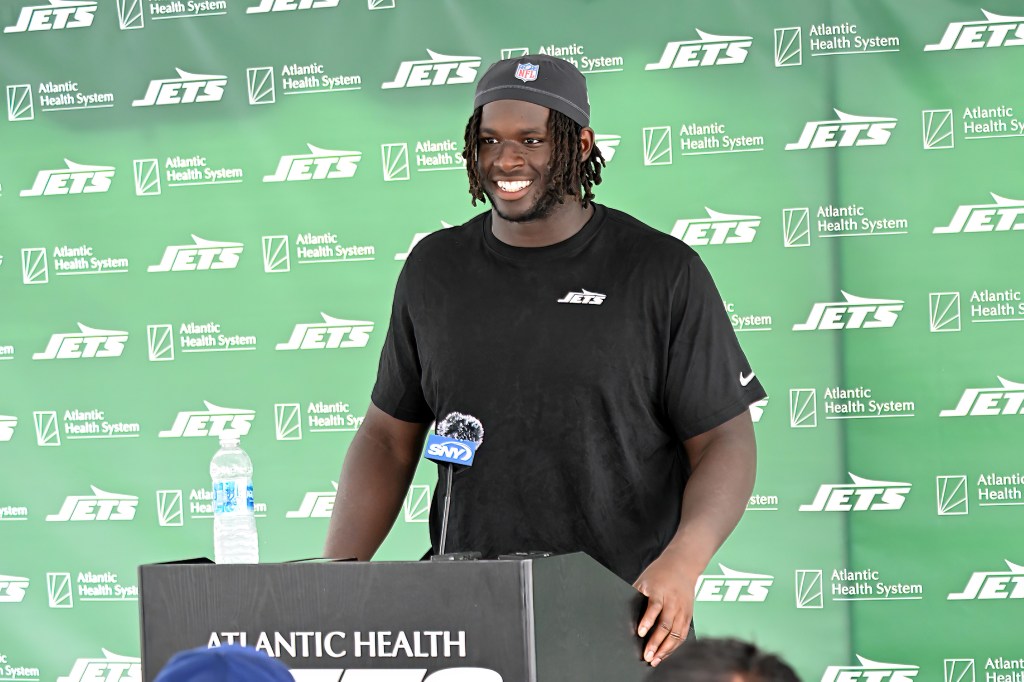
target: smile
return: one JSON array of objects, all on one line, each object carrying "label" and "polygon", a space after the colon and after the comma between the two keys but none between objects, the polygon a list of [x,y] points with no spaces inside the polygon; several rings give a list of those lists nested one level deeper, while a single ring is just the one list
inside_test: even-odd
[{"label": "smile", "polygon": [[497,181],[496,184],[502,191],[507,192],[514,193],[529,187],[532,183],[532,181]]}]

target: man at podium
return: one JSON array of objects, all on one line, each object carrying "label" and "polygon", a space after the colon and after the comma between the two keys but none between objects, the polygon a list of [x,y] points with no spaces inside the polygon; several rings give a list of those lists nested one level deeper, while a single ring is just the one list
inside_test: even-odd
[{"label": "man at podium", "polygon": [[[478,419],[484,435],[472,465],[453,475],[446,541],[448,551],[479,551],[485,559],[520,551],[585,552],[648,596],[648,607],[637,626],[646,661],[656,666],[684,640],[690,628],[695,582],[742,515],[753,487],[756,448],[748,406],[766,395],[740,348],[711,275],[692,248],[620,211],[593,202],[593,187],[600,183],[604,159],[595,142],[585,78],[570,62],[544,55],[529,55],[494,63],[478,82],[464,148],[472,200],[490,202],[491,208],[464,224],[426,236],[410,253],[396,286],[390,323],[368,412],[346,455],[325,549],[327,557],[370,559],[391,528],[413,476],[429,425],[455,412]],[[443,483],[438,483],[429,518],[433,553],[440,546]]]}]

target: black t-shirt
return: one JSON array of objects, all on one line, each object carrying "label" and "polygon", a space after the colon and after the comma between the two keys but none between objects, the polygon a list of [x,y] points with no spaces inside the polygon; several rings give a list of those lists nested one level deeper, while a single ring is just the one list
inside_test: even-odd
[{"label": "black t-shirt", "polygon": [[[446,551],[481,551],[486,558],[517,551],[586,552],[630,583],[664,549],[678,527],[683,489],[690,469],[681,442],[730,420],[765,395],[744,357],[710,274],[691,247],[618,211],[597,205],[592,219],[573,237],[548,247],[524,248],[505,245],[491,233],[489,212],[423,239],[411,253],[399,278],[372,401],[381,410],[401,420],[426,423],[455,412],[476,416],[485,428],[473,466],[455,473]],[[439,499],[435,493],[430,530],[435,552],[440,534]]]}]

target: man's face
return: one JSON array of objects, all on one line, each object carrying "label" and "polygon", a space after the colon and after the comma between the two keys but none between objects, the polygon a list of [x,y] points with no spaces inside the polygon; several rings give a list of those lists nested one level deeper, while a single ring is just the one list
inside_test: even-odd
[{"label": "man's face", "polygon": [[500,217],[511,222],[526,222],[546,218],[562,197],[560,193],[548,190],[552,151],[548,127],[549,109],[532,103],[515,100],[498,100],[487,104],[482,108],[478,146],[478,166],[479,181],[493,208]]}]

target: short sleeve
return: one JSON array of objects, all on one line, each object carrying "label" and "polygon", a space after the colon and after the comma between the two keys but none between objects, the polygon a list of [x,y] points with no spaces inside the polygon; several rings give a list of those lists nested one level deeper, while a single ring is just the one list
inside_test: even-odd
[{"label": "short sleeve", "polygon": [[753,403],[765,397],[766,393],[749,365],[730,322],[722,299],[707,268],[699,257],[694,256],[680,274],[673,294],[665,402],[665,409],[679,436],[683,440],[706,432],[739,415]]},{"label": "short sleeve", "polygon": [[425,423],[433,421],[434,417],[423,395],[421,380],[422,370],[417,347],[415,329],[410,309],[410,262],[407,262],[397,282],[387,335],[382,349],[376,382],[371,393],[371,400],[376,407],[395,418],[408,422]]}]

